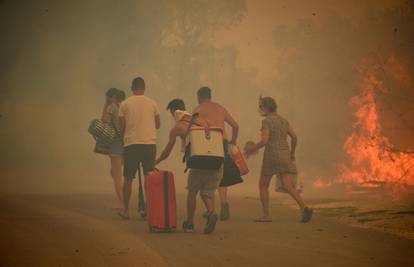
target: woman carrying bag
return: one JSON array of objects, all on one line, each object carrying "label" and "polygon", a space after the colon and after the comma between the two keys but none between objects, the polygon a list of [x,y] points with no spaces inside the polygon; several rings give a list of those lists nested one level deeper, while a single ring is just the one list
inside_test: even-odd
[{"label": "woman carrying bag", "polygon": [[122,210],[123,206],[123,196],[122,192],[123,188],[122,176],[123,156],[123,146],[122,135],[119,127],[118,118],[119,106],[121,102],[125,99],[125,93],[121,90],[110,88],[106,93],[106,98],[102,114],[101,120],[105,123],[115,128],[116,133],[113,141],[109,144],[102,142],[98,137],[95,148],[95,152],[98,153],[108,155],[110,159],[110,174],[114,182],[114,185],[118,200],[118,204],[116,204],[114,208],[117,210]]},{"label": "woman carrying bag", "polygon": [[[302,213],[301,222],[305,223],[310,221],[312,217],[313,211],[305,205],[301,196],[295,185],[296,181],[297,170],[295,160],[295,153],[297,138],[292,128],[287,120],[276,113],[277,107],[275,100],[270,97],[261,97],[259,101],[259,113],[264,117],[261,130],[262,136],[261,140],[257,143],[249,142],[251,145],[246,145],[244,154],[248,157],[254,154],[263,147],[265,147],[259,184],[260,197],[263,209],[263,216],[256,220],[258,222],[271,222],[269,215],[269,194],[268,190],[271,180],[274,175],[279,180],[277,184],[296,201],[300,208]],[[288,135],[291,139],[291,147],[287,141]]]}]

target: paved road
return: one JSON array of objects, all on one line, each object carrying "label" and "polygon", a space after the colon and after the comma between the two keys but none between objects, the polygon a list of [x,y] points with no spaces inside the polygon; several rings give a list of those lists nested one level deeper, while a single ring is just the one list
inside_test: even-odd
[{"label": "paved road", "polygon": [[[297,211],[281,203],[278,199],[272,199],[273,223],[256,223],[252,220],[257,216],[258,200],[254,198],[242,197],[233,197],[231,205],[232,209],[232,220],[218,224],[215,234],[203,236],[202,231],[204,223],[200,217],[202,210],[200,205],[197,213],[196,232],[192,234],[177,233],[173,234],[152,234],[147,232],[146,224],[135,215],[128,221],[121,220],[108,207],[112,196],[104,195],[61,195],[57,196],[38,195],[0,196],[0,235],[1,239],[0,266],[157,266],[332,266],[414,266],[414,241],[363,229],[352,228],[321,216],[316,215],[311,224],[299,224],[299,215]],[[179,221],[182,222],[184,213],[184,195],[178,195]]]}]

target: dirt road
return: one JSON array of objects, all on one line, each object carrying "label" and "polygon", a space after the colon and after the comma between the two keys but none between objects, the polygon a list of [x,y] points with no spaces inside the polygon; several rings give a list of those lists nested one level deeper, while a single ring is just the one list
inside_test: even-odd
[{"label": "dirt road", "polygon": [[[252,221],[258,214],[258,200],[251,197],[233,197],[231,205],[232,209],[232,217],[230,221],[219,223],[216,232],[210,235],[202,235],[203,222],[201,218],[202,208],[198,206],[196,232],[192,234],[177,233],[173,234],[149,234],[145,222],[140,220],[135,212],[129,221],[120,220],[109,207],[111,203],[111,196],[105,195],[27,195],[23,196],[0,196],[0,235],[1,239],[0,266],[166,266],[362,266],[414,266],[414,241],[368,230],[349,227],[317,214],[311,224],[299,224],[299,215],[297,211],[283,204],[277,199],[273,197],[271,207],[274,221],[270,223],[256,223]],[[184,195],[178,195],[179,222],[182,222],[184,213]]]}]

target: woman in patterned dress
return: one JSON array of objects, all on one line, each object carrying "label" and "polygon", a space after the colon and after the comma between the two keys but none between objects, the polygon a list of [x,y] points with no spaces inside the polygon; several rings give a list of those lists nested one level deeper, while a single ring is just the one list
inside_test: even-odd
[{"label": "woman in patterned dress", "polygon": [[[286,119],[277,114],[277,106],[275,100],[270,97],[261,97],[259,101],[259,111],[264,118],[261,131],[262,135],[261,141],[255,144],[245,148],[245,155],[248,157],[255,153],[263,147],[265,147],[259,184],[260,197],[263,209],[263,216],[255,221],[261,222],[271,222],[269,215],[269,187],[271,179],[275,175],[280,179],[285,191],[297,202],[302,212],[302,222],[309,222],[312,216],[313,211],[305,205],[299,193],[296,188],[293,178],[297,175],[297,171],[295,161],[295,153],[297,141],[297,137],[289,123]],[[287,139],[288,135],[291,140],[291,146],[289,146]]]}]

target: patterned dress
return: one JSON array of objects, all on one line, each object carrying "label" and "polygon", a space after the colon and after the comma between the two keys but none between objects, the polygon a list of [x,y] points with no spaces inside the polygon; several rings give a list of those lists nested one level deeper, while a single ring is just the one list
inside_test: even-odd
[{"label": "patterned dress", "polygon": [[297,175],[297,169],[295,163],[291,159],[291,151],[287,140],[289,125],[288,121],[275,113],[270,113],[262,122],[262,129],[267,128],[270,134],[268,143],[265,147],[263,158],[261,173],[261,177],[270,177],[274,175],[288,174]]}]

